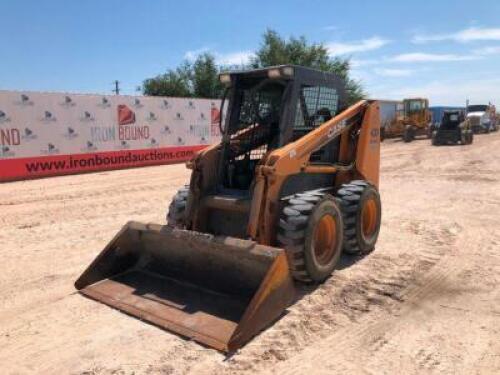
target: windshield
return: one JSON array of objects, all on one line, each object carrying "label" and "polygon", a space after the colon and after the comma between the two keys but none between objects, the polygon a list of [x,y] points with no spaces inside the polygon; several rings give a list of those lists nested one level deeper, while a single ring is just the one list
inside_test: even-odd
[{"label": "windshield", "polygon": [[420,111],[425,108],[424,103],[422,100],[410,100],[406,102],[406,110],[409,112],[415,112]]},{"label": "windshield", "polygon": [[238,108],[238,117],[236,122],[230,125],[229,134],[235,134],[244,129],[251,127],[259,127],[264,126],[268,128],[270,127],[279,126],[281,107],[281,100],[285,86],[275,81],[260,81],[252,85],[251,83],[246,85],[242,84],[236,93],[235,103]]},{"label": "windshield", "polygon": [[234,94],[234,116],[231,117],[227,133],[230,137],[230,153],[229,158],[259,160],[268,150],[273,149],[279,146],[279,130],[281,114],[282,98],[286,85],[280,81],[272,80],[249,80],[247,81],[240,81]]},{"label": "windshield", "polygon": [[231,95],[232,102],[229,107],[230,112],[227,124],[225,148],[222,171],[222,185],[224,188],[248,191],[253,180],[256,166],[268,151],[279,147],[280,137],[280,123],[282,108],[282,99],[286,86],[285,82],[267,79],[240,79]]},{"label": "windshield", "polygon": [[468,112],[485,112],[488,110],[488,106],[486,105],[471,105],[467,107]]}]

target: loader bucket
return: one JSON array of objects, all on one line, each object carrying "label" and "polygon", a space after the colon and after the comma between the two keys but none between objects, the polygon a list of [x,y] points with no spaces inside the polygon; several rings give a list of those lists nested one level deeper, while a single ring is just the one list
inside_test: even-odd
[{"label": "loader bucket", "polygon": [[228,237],[215,237],[209,234],[176,229],[159,225],[128,222],[86,270],[75,283],[75,287],[84,295],[158,326],[222,351],[231,352],[238,348],[279,317],[293,300],[294,289],[285,254],[283,249],[260,245],[252,241]]}]

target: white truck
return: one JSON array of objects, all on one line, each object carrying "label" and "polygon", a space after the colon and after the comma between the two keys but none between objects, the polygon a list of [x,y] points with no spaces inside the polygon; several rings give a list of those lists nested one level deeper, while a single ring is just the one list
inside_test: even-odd
[{"label": "white truck", "polygon": [[488,105],[482,104],[478,104],[476,105],[468,105],[466,117],[470,122],[472,129],[474,133],[487,133],[497,130],[496,111],[495,107],[489,103]]}]

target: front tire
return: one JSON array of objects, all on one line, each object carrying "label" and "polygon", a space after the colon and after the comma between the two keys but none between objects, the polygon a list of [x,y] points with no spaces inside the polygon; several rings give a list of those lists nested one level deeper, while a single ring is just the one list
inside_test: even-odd
[{"label": "front tire", "polygon": [[415,134],[414,135],[415,131],[414,128],[411,126],[409,125],[405,127],[403,134],[403,141],[407,143],[413,141]]},{"label": "front tire", "polygon": [[344,224],[344,244],[343,249],[345,253],[352,254],[368,253],[373,250],[377,241],[380,230],[381,220],[381,205],[380,196],[376,188],[365,180],[354,180],[347,184],[343,184],[337,192],[337,196],[341,199],[341,206],[343,214]]},{"label": "front tire", "polygon": [[189,185],[185,185],[184,187],[178,190],[176,194],[173,198],[169,206],[168,211],[166,217],[167,221],[167,225],[173,228],[178,228],[185,229],[185,213],[188,195],[189,195]]},{"label": "front tire", "polygon": [[299,281],[309,283],[313,282],[317,283],[322,282],[330,276],[335,268],[342,252],[343,236],[343,218],[337,199],[323,191],[316,190],[296,194],[287,200],[281,214],[279,228],[279,232],[277,236],[278,244],[285,248],[289,261],[291,271],[294,278]]}]

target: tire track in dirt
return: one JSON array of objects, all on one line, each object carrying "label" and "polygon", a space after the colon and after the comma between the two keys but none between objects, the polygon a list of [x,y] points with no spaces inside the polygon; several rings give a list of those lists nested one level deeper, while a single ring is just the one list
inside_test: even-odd
[{"label": "tire track in dirt", "polygon": [[[464,264],[460,262],[457,249],[441,257],[430,256],[434,259],[431,269],[427,272],[419,273],[408,287],[399,295],[403,303],[395,306],[390,316],[381,321],[376,314],[367,314],[356,329],[344,329],[316,343],[314,350],[306,350],[302,353],[289,360],[286,367],[293,369],[281,371],[279,365],[271,371],[283,374],[301,374],[309,372],[316,373],[316,364],[321,364],[322,370],[333,370],[343,373],[343,369],[348,368],[350,372],[375,374],[400,372],[405,373],[457,373],[459,356],[444,355],[439,351],[439,346],[432,342],[426,342],[424,347],[415,344],[412,351],[405,351],[403,347],[407,343],[401,341],[401,330],[405,325],[406,317],[425,303],[438,299],[444,294],[456,293],[456,284],[451,281],[464,270]],[[458,243],[466,248],[471,248],[475,244],[466,238],[462,238]],[[320,350],[331,347],[342,348],[340,352],[336,351]],[[406,367],[402,369],[402,362]],[[456,240],[452,247],[456,246]]]},{"label": "tire track in dirt", "polygon": [[[288,359],[305,348],[333,334],[332,345],[347,344],[346,337],[334,333],[338,331],[343,332],[343,326],[349,327],[349,336],[363,337],[371,332],[368,328],[359,328],[359,332],[351,330],[353,326],[370,315],[375,322],[381,313],[392,313],[401,303],[406,304],[409,297],[407,294],[408,286],[439,262],[445,253],[440,243],[436,244],[435,239],[446,237],[450,242],[454,241],[453,235],[442,228],[427,228],[420,224],[422,240],[436,245],[431,251],[412,256],[399,258],[396,263],[391,257],[375,252],[362,261],[354,275],[345,277],[336,273],[329,281],[313,291],[306,288],[302,289],[303,297],[291,308],[289,313],[271,328],[260,335],[227,361],[226,365],[216,369],[216,373],[235,374],[249,371],[258,372]],[[354,368],[352,363],[344,363],[344,367],[349,370]],[[413,228],[406,223],[402,224],[410,232]]]}]

